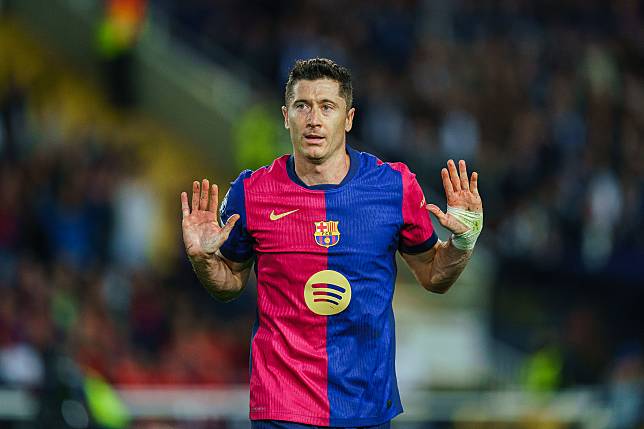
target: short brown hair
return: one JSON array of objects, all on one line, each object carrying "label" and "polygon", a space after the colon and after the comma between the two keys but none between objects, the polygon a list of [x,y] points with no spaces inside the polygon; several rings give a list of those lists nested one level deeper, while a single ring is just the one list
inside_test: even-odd
[{"label": "short brown hair", "polygon": [[288,107],[289,101],[294,96],[293,92],[293,88],[296,82],[300,80],[308,80],[329,79],[339,83],[339,93],[345,100],[347,106],[347,110],[351,108],[353,99],[352,89],[351,74],[349,70],[329,59],[323,58],[315,58],[306,60],[297,60],[294,64],[289,73],[288,79],[285,90],[285,103]]}]

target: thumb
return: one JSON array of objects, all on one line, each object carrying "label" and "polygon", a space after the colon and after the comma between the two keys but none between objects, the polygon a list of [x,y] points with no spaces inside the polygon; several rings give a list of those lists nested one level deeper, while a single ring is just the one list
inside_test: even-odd
[{"label": "thumb", "polygon": [[239,219],[241,217],[237,214],[232,214],[229,218],[224,226],[221,231],[220,234],[224,241],[227,239],[235,224]]},{"label": "thumb", "polygon": [[441,225],[446,226],[447,220],[447,215],[437,206],[433,204],[426,204],[426,209],[433,214],[438,219],[441,224]]}]

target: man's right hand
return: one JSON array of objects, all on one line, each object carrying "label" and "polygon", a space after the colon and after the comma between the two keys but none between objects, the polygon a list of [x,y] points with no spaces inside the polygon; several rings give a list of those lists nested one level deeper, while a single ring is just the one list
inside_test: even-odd
[{"label": "man's right hand", "polygon": [[208,180],[204,178],[201,184],[197,181],[193,181],[192,198],[192,210],[190,209],[186,192],[181,192],[182,222],[183,239],[186,251],[190,259],[208,258],[217,252],[228,237],[234,225],[239,218],[237,214],[232,215],[228,220],[225,226],[221,228],[217,220],[218,212],[218,187],[214,183],[211,188]]}]

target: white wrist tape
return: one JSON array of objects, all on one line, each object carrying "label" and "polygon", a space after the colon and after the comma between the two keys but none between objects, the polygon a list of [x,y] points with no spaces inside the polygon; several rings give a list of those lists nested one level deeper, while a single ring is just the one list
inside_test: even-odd
[{"label": "white wrist tape", "polygon": [[478,237],[482,231],[483,223],[483,213],[470,211],[454,207],[447,205],[447,213],[450,214],[470,229],[462,234],[453,234],[452,239],[453,245],[460,250],[469,250],[473,249]]}]

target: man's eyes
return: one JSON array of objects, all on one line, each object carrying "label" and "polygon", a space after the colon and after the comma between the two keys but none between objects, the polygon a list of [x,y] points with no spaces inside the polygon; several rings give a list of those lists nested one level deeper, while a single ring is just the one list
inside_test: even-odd
[{"label": "man's eyes", "polygon": [[[295,109],[299,110],[303,110],[311,108],[308,104],[304,103],[296,103],[295,105]],[[330,104],[324,104],[319,108],[323,111],[330,111],[334,109],[334,106]]]}]

